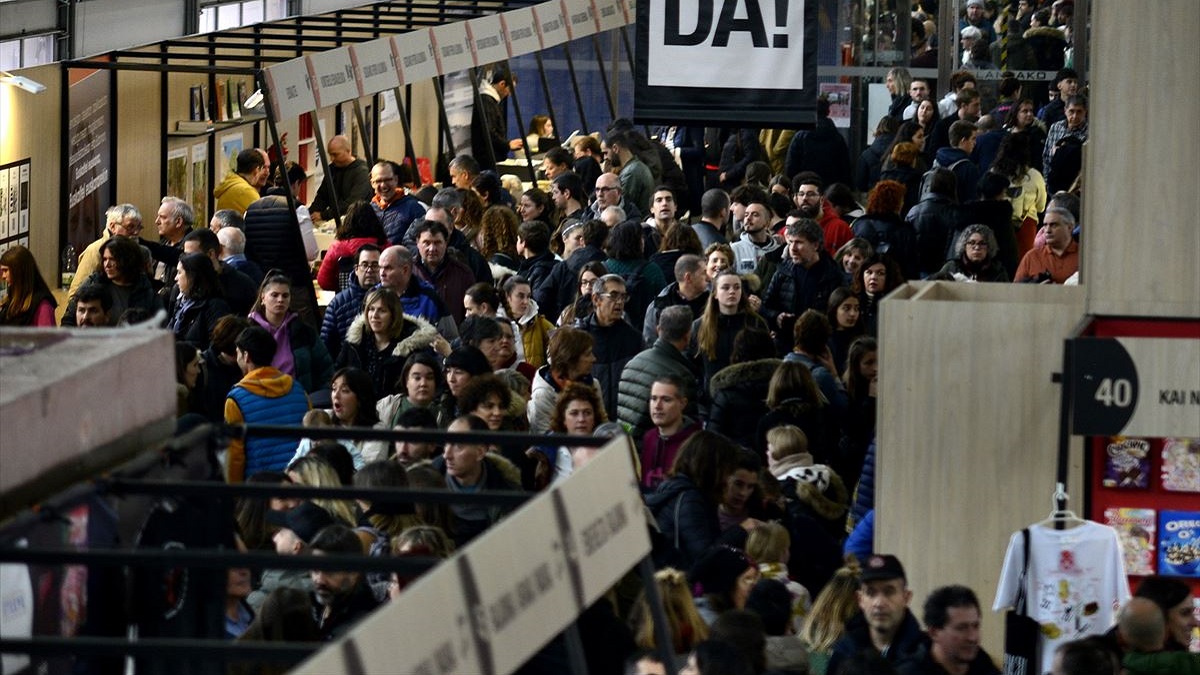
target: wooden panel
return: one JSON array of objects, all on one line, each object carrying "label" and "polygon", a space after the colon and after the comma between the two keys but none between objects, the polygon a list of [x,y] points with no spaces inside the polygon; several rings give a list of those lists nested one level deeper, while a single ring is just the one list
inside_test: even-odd
[{"label": "wooden panel", "polygon": [[[876,551],[896,554],[907,567],[916,615],[929,592],[946,584],[962,584],[974,589],[983,607],[984,646],[991,655],[1002,654],[1003,616],[989,612],[1010,534],[1050,513],[1055,476],[1060,388],[1050,378],[1062,368],[1062,342],[1082,316],[1083,290],[1078,287],[926,282],[906,285],[882,303],[876,505]],[[1078,440],[1072,446],[1072,476],[1068,486],[1076,512],[1083,512],[1082,453]]]},{"label": "wooden panel", "polygon": [[[117,171],[116,203],[132,203],[142,212],[144,229],[141,237],[157,240],[157,232],[153,221],[162,197],[160,177],[165,176],[166,169],[161,160],[163,137],[159,130],[160,109],[160,75],[156,73],[133,71],[116,72],[118,90],[116,115],[117,135],[113,161]],[[186,119],[186,107],[182,107],[183,114]]]},{"label": "wooden panel", "polygon": [[[1083,264],[1089,314],[1160,316],[1200,316],[1200,267],[1195,264],[1200,248],[1200,228],[1195,227],[1195,216],[1200,210],[1200,196],[1194,164],[1198,147],[1195,123],[1200,117],[1200,95],[1190,83],[1200,59],[1200,18],[1190,0],[1167,0],[1149,3],[1093,2],[1092,59],[1089,142],[1084,160],[1085,183]],[[1136,99],[1131,99],[1126,85],[1155,83],[1138,88]],[[1155,30],[1131,30],[1130,26],[1155,26]]]},{"label": "wooden panel", "polygon": [[48,65],[20,70],[16,72],[47,86],[46,90],[38,95],[7,86],[0,86],[0,165],[29,158],[31,162],[30,248],[44,277],[52,289],[58,287],[58,268],[61,249],[59,232],[60,202],[66,198],[62,190],[64,182],[61,176],[61,69],[58,65]]}]

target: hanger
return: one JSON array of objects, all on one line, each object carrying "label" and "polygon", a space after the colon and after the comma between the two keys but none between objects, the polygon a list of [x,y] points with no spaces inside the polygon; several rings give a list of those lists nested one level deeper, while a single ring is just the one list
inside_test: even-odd
[{"label": "hanger", "polygon": [[1052,510],[1047,518],[1035,524],[1039,526],[1048,526],[1052,525],[1057,529],[1068,529],[1080,526],[1087,522],[1072,511],[1066,508],[1066,504],[1069,499],[1064,483],[1057,482],[1052,498]]}]

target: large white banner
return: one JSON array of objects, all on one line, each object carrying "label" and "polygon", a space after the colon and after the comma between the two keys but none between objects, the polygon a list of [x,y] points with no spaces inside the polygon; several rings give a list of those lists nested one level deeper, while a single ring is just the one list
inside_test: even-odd
[{"label": "large white banner", "polygon": [[803,128],[815,122],[817,10],[814,0],[639,0],[637,7],[637,42],[635,64],[634,118],[644,124],[687,123],[695,125]]},{"label": "large white banner", "polygon": [[642,0],[650,6],[648,83],[653,86],[696,87],[734,89],[800,89],[804,87],[804,0]]}]

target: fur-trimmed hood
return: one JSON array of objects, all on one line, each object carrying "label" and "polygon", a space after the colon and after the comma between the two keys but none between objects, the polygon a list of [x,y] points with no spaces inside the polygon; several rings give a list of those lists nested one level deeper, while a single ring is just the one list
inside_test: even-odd
[{"label": "fur-trimmed hood", "polygon": [[[794,483],[794,493],[797,500],[809,506],[816,515],[829,521],[839,521],[844,518],[849,507],[849,494],[844,483],[835,471],[824,465],[806,467],[808,473],[814,476],[823,476],[828,478],[828,483],[823,492],[818,483],[809,481],[795,475],[801,471],[799,467],[780,479],[786,483]],[[785,487],[784,492],[786,497],[789,490]]]},{"label": "fur-trimmed hood", "polygon": [[[432,345],[437,335],[437,329],[424,318],[403,313],[404,320],[415,325],[417,329],[407,337],[400,340],[392,350],[392,355],[403,359],[415,351]],[[354,320],[346,334],[346,341],[360,345],[367,331],[365,314],[359,314]]]},{"label": "fur-trimmed hood", "polygon": [[487,464],[487,471],[491,474],[501,476],[504,481],[516,486],[518,490],[522,484],[521,475],[519,468],[509,460],[496,452],[489,452],[484,455],[484,460]]},{"label": "fur-trimmed hood", "polygon": [[774,358],[769,358],[730,365],[716,373],[711,379],[709,388],[711,393],[714,397],[719,390],[727,388],[746,381],[768,381],[781,363],[782,359]]},{"label": "fur-trimmed hood", "polygon": [[1032,27],[1025,31],[1023,37],[1027,40],[1034,38],[1041,38],[1054,39],[1066,41],[1065,32],[1059,28],[1046,26]]}]

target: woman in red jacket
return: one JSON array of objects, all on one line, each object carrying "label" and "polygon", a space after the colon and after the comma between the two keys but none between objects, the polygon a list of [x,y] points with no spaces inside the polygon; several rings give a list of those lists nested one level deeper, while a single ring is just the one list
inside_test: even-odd
[{"label": "woman in red jacket", "polygon": [[381,250],[389,245],[382,223],[368,202],[357,201],[349,205],[335,234],[335,238],[322,260],[317,276],[318,283],[322,289],[330,291],[342,290],[339,280],[339,260],[344,257],[353,260],[361,246],[368,243],[379,246]]}]

